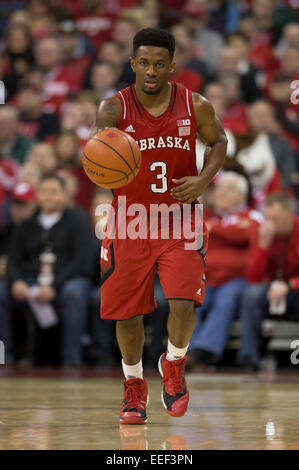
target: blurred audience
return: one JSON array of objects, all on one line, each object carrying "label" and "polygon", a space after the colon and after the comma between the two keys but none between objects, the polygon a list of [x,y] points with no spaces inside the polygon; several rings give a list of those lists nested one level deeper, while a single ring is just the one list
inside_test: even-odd
[{"label": "blurred audience", "polygon": [[216,180],[211,198],[212,206],[210,211],[205,210],[205,220],[210,234],[209,239],[209,247],[206,257],[206,285],[204,305],[197,310],[197,324],[190,342],[189,351],[192,357],[189,365],[200,364],[215,364],[221,359],[231,328],[233,320],[237,317],[240,299],[246,285],[245,273],[248,256],[248,251],[251,234],[254,227],[258,225],[261,216],[247,208],[247,203],[249,192],[248,182],[243,175],[232,172],[223,172]]},{"label": "blurred audience", "polygon": [[33,214],[36,209],[36,196],[32,187],[26,183],[19,183],[14,188],[10,197],[10,204],[9,209],[10,221],[0,232],[0,296],[2,308],[0,306],[0,339],[4,342],[6,350],[6,361],[10,362],[13,358],[12,354],[13,350],[12,319],[9,296],[7,295],[8,291],[8,285],[6,279],[8,258],[13,232],[16,226],[33,215]]},{"label": "blurred audience", "polygon": [[53,114],[43,112],[43,106],[41,90],[31,87],[26,86],[17,93],[16,100],[16,104],[19,112],[20,120],[19,131],[26,136],[40,141],[44,140],[53,141],[55,137],[59,132],[60,124],[58,117]]},{"label": "blurred audience", "polygon": [[[111,196],[99,189],[86,177],[81,164],[80,154],[94,127],[96,113],[101,100],[134,83],[135,77],[130,64],[133,37],[140,28],[161,26],[171,31],[176,39],[175,72],[171,78],[204,95],[211,101],[228,137],[228,148],[224,168],[228,172],[223,182],[221,173],[215,178],[216,192],[211,184],[202,199],[213,207],[205,212],[211,231],[211,253],[207,253],[208,265],[207,297],[205,305],[199,312],[199,339],[216,316],[215,307],[218,293],[232,282],[232,304],[245,286],[244,264],[247,258],[248,242],[243,242],[252,228],[238,226],[245,220],[253,227],[256,223],[251,208],[264,214],[265,202],[271,193],[282,190],[292,198],[295,213],[299,214],[299,102],[296,84],[299,79],[299,9],[294,1],[252,0],[231,1],[181,0],[121,0],[109,2],[105,0],[29,0],[18,2],[5,2],[0,20],[0,78],[4,83],[6,104],[0,107],[0,236],[7,237],[12,226],[13,212],[19,203],[21,209],[26,203],[11,202],[17,182],[39,194],[42,180],[54,172],[63,186],[64,201],[63,210],[84,218],[84,209],[90,214],[97,202]],[[103,365],[99,352],[113,351],[114,339],[113,327],[108,327],[107,338],[103,337],[106,326],[99,320],[99,271],[94,278],[96,289],[89,308],[87,332],[91,339],[89,363]],[[150,368],[160,353],[165,336],[164,323],[168,313],[168,306],[157,277],[155,287],[158,308],[146,320],[146,335],[145,364]],[[228,238],[229,250],[237,250],[243,268],[229,278],[235,258],[229,259],[224,269],[220,258],[215,260],[213,253],[217,253],[217,243],[226,245],[225,231],[238,234],[232,240]],[[223,331],[211,339],[213,347],[207,350],[211,361],[220,361],[234,314],[232,309],[223,318]],[[223,202],[234,196],[242,200],[242,207],[222,207],[218,196],[224,184]],[[199,172],[203,166],[204,144],[197,140],[197,163]],[[31,316],[26,314],[28,343],[36,328]],[[245,195],[243,176],[232,178],[231,170],[246,176],[250,184],[249,197]],[[100,241],[94,237],[95,270],[99,269],[98,265]],[[39,327],[37,335],[42,343],[48,335]],[[0,259],[0,270],[5,267],[5,258]],[[21,304],[8,298],[14,308]],[[86,290],[85,303],[91,294]],[[218,309],[219,319],[223,306]],[[212,273],[209,268],[215,262]]]},{"label": "blurred audience", "polygon": [[247,279],[251,284],[245,289],[240,310],[240,316],[242,324],[241,338],[242,342],[239,354],[239,363],[248,366],[257,367],[259,360],[259,344],[261,319],[266,312],[272,313],[272,318],[278,317],[299,320],[298,308],[299,302],[299,258],[298,254],[299,232],[299,218],[293,214],[292,204],[291,200],[282,194],[277,193],[268,196],[265,205],[265,220],[260,226],[256,228],[250,246],[249,264],[247,270]]},{"label": "blurred audience", "polygon": [[30,149],[34,145],[34,140],[19,133],[19,115],[17,110],[13,107],[9,105],[0,105],[0,154],[2,157],[11,158],[20,164],[24,162]]},{"label": "blurred audience", "polygon": [[208,1],[204,0],[188,0],[183,9],[183,23],[187,25],[193,33],[194,41],[194,53],[195,57],[202,59],[206,64],[210,72],[215,72],[222,47],[224,46],[224,41],[221,35],[207,26],[209,10],[208,9]]},{"label": "blurred audience", "polygon": [[[87,314],[87,301],[90,284],[89,278],[92,264],[92,254],[90,244],[91,237],[89,220],[86,214],[73,209],[66,208],[65,187],[64,181],[56,175],[47,175],[41,181],[37,190],[38,205],[39,209],[37,213],[17,226],[12,238],[8,257],[7,276],[11,291],[7,288],[1,297],[1,311],[0,316],[7,317],[7,302],[13,305],[25,302],[34,313],[34,321],[40,329],[50,328],[59,321],[61,328],[61,364],[77,366],[81,364],[82,356],[81,337],[85,331]],[[44,310],[52,304],[55,310]],[[32,356],[30,360],[39,360]]]}]

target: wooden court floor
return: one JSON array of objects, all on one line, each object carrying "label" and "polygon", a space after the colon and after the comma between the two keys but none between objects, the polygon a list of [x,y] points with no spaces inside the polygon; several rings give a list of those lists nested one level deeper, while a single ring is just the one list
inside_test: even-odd
[{"label": "wooden court floor", "polygon": [[118,421],[121,399],[121,378],[13,377],[0,376],[0,449],[102,449],[111,450],[122,449],[126,450],[141,449],[157,450],[214,449],[299,449],[299,382],[285,383],[255,379],[249,376],[216,374],[218,375],[186,375],[190,393],[190,404],[187,414],[181,418],[172,418],[164,412],[160,398],[161,392],[161,383],[159,377],[149,379],[150,402],[148,408],[148,422],[146,426],[124,426],[120,429]]}]

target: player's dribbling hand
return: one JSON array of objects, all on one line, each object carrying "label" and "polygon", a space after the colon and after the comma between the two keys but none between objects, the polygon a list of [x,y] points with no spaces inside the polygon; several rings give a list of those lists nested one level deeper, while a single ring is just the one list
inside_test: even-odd
[{"label": "player's dribbling hand", "polygon": [[173,183],[177,184],[178,186],[171,189],[170,191],[173,198],[184,204],[189,204],[196,200],[202,193],[205,188],[201,183],[198,176],[188,176],[178,179],[172,179]]}]

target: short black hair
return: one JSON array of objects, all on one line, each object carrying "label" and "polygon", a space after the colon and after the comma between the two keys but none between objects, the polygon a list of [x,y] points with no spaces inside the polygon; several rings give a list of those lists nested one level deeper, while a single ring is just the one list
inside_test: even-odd
[{"label": "short black hair", "polygon": [[44,182],[50,180],[54,180],[58,182],[62,189],[62,190],[66,190],[66,183],[64,179],[59,175],[56,173],[51,173],[43,176],[41,178],[39,182],[39,186]]},{"label": "short black hair", "polygon": [[134,58],[137,50],[140,46],[154,46],[158,47],[165,48],[169,51],[170,61],[172,62],[174,56],[175,48],[175,39],[173,35],[167,31],[162,29],[154,28],[145,28],[137,32],[133,40],[133,54]]}]

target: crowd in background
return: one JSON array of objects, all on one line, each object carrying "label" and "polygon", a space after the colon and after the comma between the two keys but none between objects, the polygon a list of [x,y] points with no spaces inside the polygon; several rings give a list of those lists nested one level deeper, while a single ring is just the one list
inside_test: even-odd
[{"label": "crowd in background", "polygon": [[[175,72],[170,78],[207,97],[214,107],[228,136],[228,151],[223,169],[203,195],[206,222],[210,233],[205,305],[197,310],[197,325],[190,344],[189,368],[199,363],[216,365],[221,360],[234,319],[240,318],[243,326],[237,361],[241,366],[259,367],[260,318],[268,311],[299,318],[299,228],[298,224],[299,166],[299,2],[295,0],[76,0],[3,0],[0,4],[0,77],[5,87],[5,104],[0,104],[0,340],[5,342],[7,362],[18,363],[111,366],[116,355],[114,322],[100,320],[100,243],[93,228],[100,222],[94,214],[98,203],[111,201],[111,193],[95,186],[86,176],[81,165],[81,151],[92,131],[99,102],[134,82],[135,78],[130,65],[133,36],[142,27],[162,27],[169,30],[176,38]],[[146,320],[145,364],[153,367],[164,346],[168,306],[157,278],[155,294],[159,306]],[[202,163],[203,143],[197,142],[198,169]]]}]

